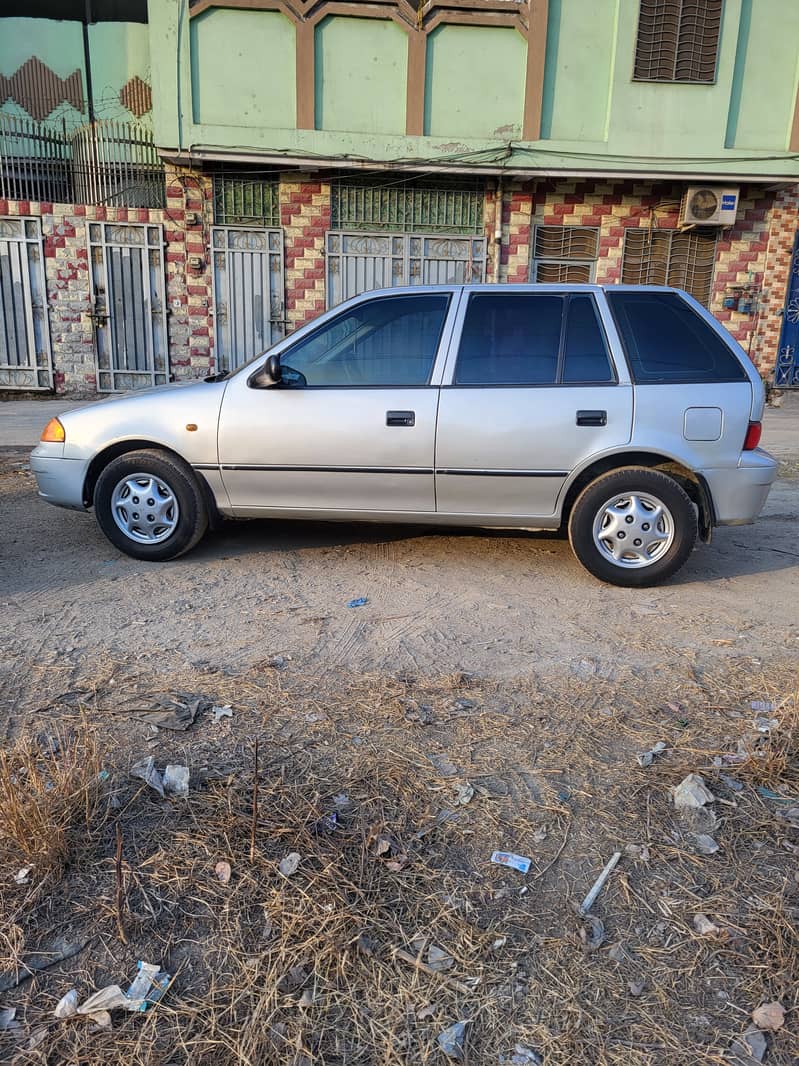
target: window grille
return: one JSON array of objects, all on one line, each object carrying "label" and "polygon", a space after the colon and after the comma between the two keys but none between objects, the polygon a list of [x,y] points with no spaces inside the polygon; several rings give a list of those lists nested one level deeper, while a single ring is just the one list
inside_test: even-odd
[{"label": "window grille", "polygon": [[577,283],[590,283],[593,279],[598,252],[599,230],[593,227],[565,226],[550,226],[542,225],[535,228],[531,269],[531,280],[535,282],[552,283],[564,282]]},{"label": "window grille", "polygon": [[697,229],[686,232],[674,230],[650,230],[646,228],[627,229],[625,235],[621,279],[624,284],[667,285],[684,289],[705,306],[709,304],[712,288],[716,249],[716,231],[709,229]]},{"label": "window grille", "polygon": [[215,174],[213,180],[214,202],[214,220],[217,225],[242,226],[257,226],[263,228],[273,228],[280,225],[279,197],[279,181],[254,174],[240,173]]},{"label": "window grille", "polygon": [[349,181],[334,181],[331,190],[332,230],[376,230],[412,233],[464,235],[482,234],[484,225],[483,219],[484,193],[482,185],[419,184],[409,181],[372,184]]},{"label": "window grille", "polygon": [[715,81],[722,12],[722,0],[641,0],[637,36],[634,66],[634,79],[644,81],[699,83],[711,83]]}]

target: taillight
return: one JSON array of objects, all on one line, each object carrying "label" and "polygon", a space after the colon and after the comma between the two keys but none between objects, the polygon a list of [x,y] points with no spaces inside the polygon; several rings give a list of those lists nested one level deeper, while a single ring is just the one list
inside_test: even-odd
[{"label": "taillight", "polygon": [[743,445],[743,450],[753,450],[758,447],[762,433],[762,427],[761,422],[749,422]]}]

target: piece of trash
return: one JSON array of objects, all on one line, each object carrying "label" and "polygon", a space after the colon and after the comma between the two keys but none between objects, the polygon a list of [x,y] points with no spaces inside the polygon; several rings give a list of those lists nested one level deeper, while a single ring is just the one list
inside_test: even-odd
[{"label": "piece of trash", "polygon": [[16,1008],[13,1007],[9,1008],[0,1008],[0,1031],[7,1031],[19,1028],[21,1024],[15,1020]]},{"label": "piece of trash", "polygon": [[226,884],[230,881],[232,872],[230,863],[226,861],[219,861],[215,866],[214,871],[217,878],[221,883]]},{"label": "piece of trash", "polygon": [[104,1030],[110,1030],[112,1027],[112,1020],[111,1015],[108,1011],[102,1010],[89,1015],[91,1024],[87,1032],[92,1033],[100,1032]]},{"label": "piece of trash", "polygon": [[658,741],[652,748],[644,752],[640,753],[637,757],[638,764],[643,768],[649,767],[652,763],[655,757],[661,754],[667,750],[667,744],[662,741]]},{"label": "piece of trash", "polygon": [[744,1034],[733,1041],[725,1058],[729,1066],[756,1066],[763,1061],[767,1048],[766,1036],[758,1029],[754,1027],[749,1027]]},{"label": "piece of trash", "polygon": [[543,843],[547,836],[547,830],[545,826],[539,826],[534,831],[532,835],[532,839],[534,843],[539,844]]},{"label": "piece of trash", "polygon": [[365,605],[369,602],[367,597],[359,597],[348,601],[347,606],[349,608],[357,608]]},{"label": "piece of trash", "polygon": [[622,943],[618,943],[613,945],[612,945],[608,951],[608,957],[619,964],[629,962],[629,956]]},{"label": "piece of trash", "polygon": [[494,851],[491,856],[491,863],[511,868],[523,874],[527,874],[530,868],[532,859],[512,853],[501,851]]},{"label": "piece of trash", "polygon": [[454,1023],[437,1035],[438,1046],[446,1056],[456,1062],[464,1061],[466,1028],[469,1023],[467,1019]]},{"label": "piece of trash", "polygon": [[755,1009],[752,1014],[752,1019],[757,1029],[775,1032],[784,1026],[785,1014],[785,1010],[779,1002],[775,1001],[760,1006]]},{"label": "piece of trash", "polygon": [[739,792],[743,790],[744,786],[743,783],[721,772],[719,775],[720,780],[730,789],[735,792]]},{"label": "piece of trash", "polygon": [[165,792],[184,797],[188,796],[189,788],[189,767],[182,765],[174,765],[170,764],[166,766],[162,779]]},{"label": "piece of trash", "polygon": [[604,868],[581,904],[579,909],[581,914],[585,915],[590,910],[604,885],[622,856],[622,852],[616,851],[613,855]]},{"label": "piece of trash", "polygon": [[773,712],[776,708],[775,704],[771,701],[754,700],[750,702],[750,706],[753,711],[757,713],[767,714]]},{"label": "piece of trash", "polygon": [[514,1052],[509,1059],[503,1060],[513,1066],[542,1066],[543,1060],[539,1054],[532,1049],[521,1044],[516,1044],[514,1048]]},{"label": "piece of trash", "polygon": [[267,664],[270,668],[281,671],[287,668],[288,664],[292,659],[292,655],[275,655],[267,660]]},{"label": "piece of trash", "polygon": [[356,948],[358,952],[367,956],[373,956],[377,946],[376,942],[366,933],[360,933],[356,942]]},{"label": "piece of trash", "polygon": [[297,1004],[299,1008],[308,1008],[312,1006],[314,1001],[314,996],[312,988],[306,988],[303,992]]},{"label": "piece of trash", "polygon": [[215,705],[212,708],[212,712],[214,720],[214,723],[219,723],[222,718],[233,718],[233,711],[230,705],[221,706]]},{"label": "piece of trash", "polygon": [[503,936],[495,939],[492,944],[492,950],[499,950],[504,947],[507,942],[507,936]]},{"label": "piece of trash", "polygon": [[650,851],[646,845],[628,844],[625,848],[624,852],[627,857],[637,861],[649,862],[650,856]]},{"label": "piece of trash", "polygon": [[694,840],[697,850],[700,854],[708,856],[714,854],[720,850],[719,846],[712,836],[705,834],[694,834]]},{"label": "piece of trash", "polygon": [[140,761],[133,766],[130,771],[130,776],[141,779],[151,788],[157,792],[163,799],[165,795],[163,781],[161,773],[156,769],[154,757],[151,756],[146,759]]},{"label": "piece of trash", "polygon": [[110,985],[95,992],[81,1005],[77,1009],[77,1013],[83,1015],[92,1015],[102,1012],[122,1008],[127,1009],[128,998],[119,985]]},{"label": "piece of trash", "polygon": [[298,964],[291,967],[278,982],[277,987],[281,993],[288,994],[296,991],[306,983],[310,974],[303,964]]},{"label": "piece of trash", "polygon": [[14,876],[14,882],[18,885],[25,885],[30,883],[30,875],[33,869],[31,864],[20,869]]},{"label": "piece of trash", "polygon": [[453,776],[458,773],[458,769],[445,754],[434,753],[427,757],[435,769],[443,776]]},{"label": "piece of trash", "polygon": [[79,997],[77,989],[72,988],[59,1001],[54,1010],[54,1014],[56,1018],[63,1019],[70,1017],[77,1013]]},{"label": "piece of trash", "polygon": [[437,972],[442,972],[451,968],[454,964],[454,959],[446,950],[436,945],[431,945],[428,950],[427,956],[427,960],[429,967]]},{"label": "piece of trash", "polygon": [[592,952],[598,949],[605,940],[605,930],[603,922],[597,917],[587,913],[584,918],[584,923],[580,929],[580,938],[584,948],[588,952]]},{"label": "piece of trash", "polygon": [[193,725],[199,712],[209,707],[210,701],[203,697],[188,699],[184,701],[162,696],[157,698],[155,705],[151,708],[139,708],[138,713],[151,725],[171,731],[186,731]]},{"label": "piece of trash", "polygon": [[756,790],[761,797],[776,802],[788,804],[793,804],[797,802],[797,797],[791,797],[783,796],[776,792],[763,786],[757,786]]},{"label": "piece of trash", "polygon": [[296,852],[291,852],[280,861],[278,868],[280,873],[287,878],[296,873],[301,861],[301,855]]},{"label": "piece of trash", "polygon": [[672,801],[677,808],[700,808],[707,804],[715,801],[715,797],[706,786],[701,774],[691,773],[684,778],[672,791]]},{"label": "piece of trash", "polygon": [[637,980],[628,980],[628,989],[631,995],[636,998],[641,996],[645,989],[646,983],[644,979]]},{"label": "piece of trash", "polygon": [[316,822],[314,828],[317,833],[331,833],[339,827],[339,816],[337,811],[332,812],[323,816],[320,820]]},{"label": "piece of trash", "polygon": [[778,729],[780,723],[778,719],[765,716],[758,716],[753,720],[753,725],[756,731],[764,734],[768,734]]},{"label": "piece of trash", "polygon": [[352,806],[351,800],[347,794],[342,792],[333,796],[332,799],[332,803],[337,809],[342,810],[342,809],[346,810]]},{"label": "piece of trash", "polygon": [[720,927],[713,922],[704,913],[697,913],[693,919],[693,925],[696,931],[701,935],[714,935],[721,932]]},{"label": "piece of trash", "polygon": [[139,960],[137,964],[137,974],[128,989],[126,995],[127,1000],[126,1009],[130,1011],[142,1012],[161,999],[171,980],[171,975],[161,971],[159,966]]},{"label": "piece of trash", "polygon": [[26,1048],[27,1052],[33,1050],[41,1044],[42,1044],[48,1033],[47,1027],[41,1027],[33,1032],[28,1041]]},{"label": "piece of trash", "polygon": [[436,1011],[435,1005],[427,1004],[415,1013],[417,1021],[423,1021],[435,1015]]},{"label": "piece of trash", "polygon": [[474,788],[468,784],[460,784],[456,786],[456,795],[455,802],[459,805],[466,805],[471,801],[474,796],[475,792]]}]

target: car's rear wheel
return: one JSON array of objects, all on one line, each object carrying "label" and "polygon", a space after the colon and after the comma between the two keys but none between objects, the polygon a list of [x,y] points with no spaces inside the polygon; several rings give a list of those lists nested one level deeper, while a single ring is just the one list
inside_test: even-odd
[{"label": "car's rear wheel", "polygon": [[104,534],[119,549],[134,558],[153,561],[164,561],[178,557],[193,548],[203,536],[208,525],[208,516],[202,490],[189,466],[175,456],[155,449],[127,453],[111,461],[100,474],[94,491],[94,504],[97,521]]},{"label": "car's rear wheel", "polygon": [[641,467],[627,467],[610,472],[591,482],[577,498],[569,518],[569,536],[574,553],[586,569],[601,580],[625,587],[645,587],[663,582],[679,570],[693,550],[697,535],[697,515],[693,504],[686,492],[672,477],[659,471]]}]

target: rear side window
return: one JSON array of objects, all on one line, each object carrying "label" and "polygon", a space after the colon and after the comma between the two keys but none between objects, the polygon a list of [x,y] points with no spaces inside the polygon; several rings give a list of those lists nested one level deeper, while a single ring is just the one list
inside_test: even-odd
[{"label": "rear side window", "polygon": [[712,383],[746,381],[747,376],[736,356],[707,322],[681,297],[672,293],[650,292],[608,292],[607,296],[627,354],[633,379],[638,384]]},{"label": "rear side window", "polygon": [[609,361],[604,337],[591,296],[542,293],[477,293],[470,296],[462,332],[453,384],[470,385],[553,385],[559,383],[606,383],[615,381]]}]

